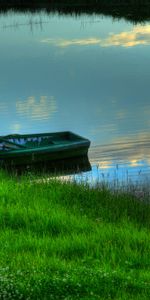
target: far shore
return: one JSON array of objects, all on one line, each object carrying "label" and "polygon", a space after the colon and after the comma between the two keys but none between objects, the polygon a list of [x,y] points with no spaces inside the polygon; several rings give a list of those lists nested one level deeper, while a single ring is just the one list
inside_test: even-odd
[{"label": "far shore", "polygon": [[28,12],[33,13],[44,10],[47,14],[53,13],[78,15],[83,14],[94,14],[110,16],[114,18],[124,18],[132,22],[142,22],[150,20],[150,0],[126,0],[128,1],[122,0],[109,0],[111,1],[103,0],[79,0],[75,1],[71,0],[65,0],[61,1],[55,0],[35,0],[31,1],[27,0],[7,0],[9,1],[0,0],[0,13],[6,13],[11,11],[22,12]]}]

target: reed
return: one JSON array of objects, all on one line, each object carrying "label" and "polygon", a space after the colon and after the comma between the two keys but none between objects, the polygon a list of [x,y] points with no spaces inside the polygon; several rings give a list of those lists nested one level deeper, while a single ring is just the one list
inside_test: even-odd
[{"label": "reed", "polygon": [[143,201],[134,195],[127,192],[111,191],[100,185],[93,189],[86,184],[79,184],[52,180],[40,179],[31,174],[20,178],[14,178],[1,171],[0,176],[0,299],[7,299],[81,299],[113,299],[117,300],[126,299],[150,299],[150,286],[149,282],[150,274],[150,208],[148,194]]}]

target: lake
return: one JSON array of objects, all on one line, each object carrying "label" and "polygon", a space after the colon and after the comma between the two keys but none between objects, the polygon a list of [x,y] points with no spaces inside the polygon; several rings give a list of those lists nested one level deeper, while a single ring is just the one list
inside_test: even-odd
[{"label": "lake", "polygon": [[91,147],[89,153],[89,157],[92,167],[92,173],[87,173],[94,178],[112,178],[117,171],[117,176],[122,179],[125,177],[142,180],[148,178],[150,173],[150,86],[149,82],[150,76],[150,22],[133,24],[123,19],[119,20],[94,14],[90,15],[82,14],[78,16],[72,15],[60,15],[56,13],[47,14],[43,11],[32,14],[11,11],[5,14],[0,13],[0,129],[0,135],[12,133],[29,133],[63,131],[69,130],[91,139]]}]

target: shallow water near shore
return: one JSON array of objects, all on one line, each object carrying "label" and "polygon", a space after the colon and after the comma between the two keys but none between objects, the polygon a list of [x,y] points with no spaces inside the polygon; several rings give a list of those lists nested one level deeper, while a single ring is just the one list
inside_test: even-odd
[{"label": "shallow water near shore", "polygon": [[16,133],[52,132],[69,130],[91,139],[91,147],[89,151],[89,159],[92,166],[92,172],[86,172],[85,175],[100,180],[105,178],[112,180],[113,176],[118,176],[120,181],[125,177],[135,180],[148,180],[150,172],[150,155],[149,151],[150,135],[150,101],[149,96],[150,60],[150,23],[133,24],[124,20],[116,20],[110,17],[104,17],[97,15],[89,15],[83,14],[79,16],[51,14],[40,12],[32,14],[12,11],[6,14],[0,14],[0,34],[1,38],[0,49],[0,117],[1,135]]}]

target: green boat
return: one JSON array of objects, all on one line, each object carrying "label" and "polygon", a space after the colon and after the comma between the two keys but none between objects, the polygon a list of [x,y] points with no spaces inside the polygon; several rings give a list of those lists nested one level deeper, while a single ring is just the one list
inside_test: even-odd
[{"label": "green boat", "polygon": [[26,134],[24,135],[16,134],[4,136],[0,136],[0,165],[26,165],[38,163],[43,162],[59,160],[69,158],[74,158],[83,156],[87,155],[90,144],[89,140],[71,132],[67,131],[67,132],[46,133],[36,134]]}]

